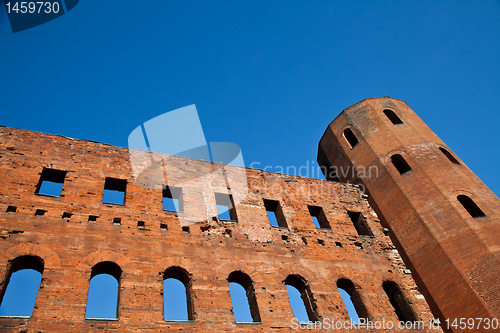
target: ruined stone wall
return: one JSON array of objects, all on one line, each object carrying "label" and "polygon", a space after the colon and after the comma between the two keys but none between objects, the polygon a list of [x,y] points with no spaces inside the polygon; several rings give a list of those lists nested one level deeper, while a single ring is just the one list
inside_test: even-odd
[{"label": "ruined stone wall", "polygon": [[[191,181],[182,186],[184,212],[171,212],[162,210],[162,188],[143,188],[137,184],[132,173],[127,149],[81,140],[4,127],[0,130],[0,280],[4,289],[10,261],[23,255],[39,256],[44,262],[43,276],[32,317],[28,318],[0,318],[0,332],[57,332],[128,331],[267,332],[290,332],[293,315],[284,282],[289,274],[298,274],[306,280],[313,297],[319,319],[345,320],[349,318],[336,285],[338,279],[347,278],[354,283],[371,321],[399,321],[382,287],[384,281],[396,281],[418,319],[427,323],[433,318],[426,303],[390,240],[384,233],[379,220],[357,186],[245,169],[249,191],[244,197],[228,188],[226,179],[231,172],[209,162],[172,158],[169,165]],[[122,270],[119,287],[118,320],[94,320],[84,319],[91,268],[103,261],[115,262]],[[193,321],[171,322],[163,320],[163,271],[172,266],[182,267],[190,276]],[[241,271],[249,275],[252,280],[261,322],[248,324],[235,323],[227,279],[230,272]],[[61,197],[50,197],[35,193],[43,168],[66,171]],[[102,204],[103,189],[106,177],[127,180],[125,205]],[[214,192],[231,193],[236,199],[237,223],[217,220]],[[279,201],[287,227],[270,227],[263,199]],[[361,212],[374,237],[359,236],[347,211]],[[307,205],[321,207],[332,229],[316,229]],[[89,221],[89,216],[97,217],[95,221]],[[196,178],[202,170],[203,179]]]}]

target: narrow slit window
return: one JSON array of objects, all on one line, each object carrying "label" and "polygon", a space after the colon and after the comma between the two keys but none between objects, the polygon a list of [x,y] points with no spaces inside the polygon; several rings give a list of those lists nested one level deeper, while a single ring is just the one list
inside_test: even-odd
[{"label": "narrow slit window", "polygon": [[193,320],[193,313],[191,293],[191,276],[182,268],[173,266],[167,269],[163,274],[164,316],[164,321],[188,321]]},{"label": "narrow slit window", "polygon": [[248,275],[240,271],[235,271],[230,274],[228,278],[233,309],[234,316],[237,323],[254,322],[261,322],[260,316],[255,295],[255,293],[252,280]]},{"label": "narrow slit window", "polygon": [[326,217],[322,208],[323,207],[313,206],[308,206],[308,209],[312,219],[316,228],[321,229],[331,229],[330,223],[329,222]]},{"label": "narrow slit window", "polygon": [[348,128],[344,130],[344,136],[348,142],[352,150],[359,142],[359,141],[353,132],[350,128]]},{"label": "narrow slit window", "polygon": [[87,319],[118,319],[119,292],[120,279],[122,272],[121,268],[115,263],[108,261],[97,263],[93,268],[92,268],[87,301],[85,317]]},{"label": "narrow slit window", "polygon": [[271,226],[278,227],[286,228],[288,227],[286,221],[284,217],[283,211],[279,202],[280,201],[270,200],[264,199],[264,205],[266,209],[267,215]]},{"label": "narrow slit window", "polygon": [[385,109],[383,112],[387,117],[394,125],[403,124],[403,122],[395,113],[395,112],[389,109]]},{"label": "narrow slit window", "polygon": [[217,208],[217,213],[219,220],[237,222],[237,218],[232,197],[232,195],[225,193],[215,193],[215,196]]},{"label": "narrow slit window", "polygon": [[125,197],[127,181],[122,179],[111,178],[107,177],[105,181],[102,203],[107,203],[121,205],[125,205]]},{"label": "narrow slit window", "polygon": [[441,147],[439,148],[442,153],[454,164],[460,165],[460,164],[456,158],[447,150]]},{"label": "narrow slit window", "polygon": [[350,218],[357,232],[360,236],[373,236],[373,234],[371,230],[363,216],[360,212],[356,212],[348,211],[348,215]]},{"label": "narrow slit window", "polygon": [[396,154],[391,157],[391,161],[395,167],[401,175],[406,173],[412,170],[411,168],[406,161],[401,155],[397,154]]},{"label": "narrow slit window", "polygon": [[53,169],[43,168],[40,179],[35,192],[37,194],[51,196],[56,197],[60,197],[65,179],[66,171],[64,171]]},{"label": "narrow slit window", "polygon": [[172,211],[179,212],[183,211],[182,188],[168,187],[166,187],[163,191],[163,210],[168,211]]},{"label": "narrow slit window", "polygon": [[472,199],[467,196],[463,195],[458,195],[457,199],[472,217],[475,218],[485,217],[486,216],[482,210],[478,207]]},{"label": "narrow slit window", "polygon": [[289,298],[289,302],[293,312],[294,317],[299,321],[309,322],[308,321],[314,322],[318,320],[318,316],[316,312],[316,304],[314,298],[310,289],[307,284],[305,279],[298,275],[290,275],[285,279],[285,283]]},{"label": "narrow slit window", "polygon": [[0,316],[25,317],[31,317],[36,300],[37,295],[41,281],[44,268],[44,263],[42,259],[36,256],[27,256],[21,256],[9,262],[9,267],[6,279],[0,294]]},{"label": "narrow slit window", "polygon": [[350,318],[352,322],[357,323],[359,320],[359,318],[363,318],[367,319],[368,317],[367,311],[365,306],[358,291],[354,285],[352,281],[342,278],[337,281],[337,287],[341,295],[344,304]]},{"label": "narrow slit window", "polygon": [[383,288],[386,293],[393,308],[400,321],[406,322],[410,321],[415,323],[417,320],[415,314],[407,301],[398,285],[392,281],[385,281],[383,284]]}]

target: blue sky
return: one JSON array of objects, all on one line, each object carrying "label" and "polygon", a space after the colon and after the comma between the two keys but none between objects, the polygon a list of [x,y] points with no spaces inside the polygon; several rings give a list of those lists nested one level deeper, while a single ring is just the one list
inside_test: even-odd
[{"label": "blue sky", "polygon": [[246,164],[277,171],[279,167],[311,165],[315,163],[318,143],[328,124],[345,108],[367,97],[390,96],[405,101],[498,196],[500,189],[498,138],[500,82],[500,1],[332,1],[308,0],[188,1],[149,0],[141,2],[122,0],[93,1],[85,0],[65,15],[36,28],[13,34],[9,27],[4,7],[0,7],[0,64],[1,125],[102,142],[125,147],[130,131],[146,121],[168,111],[195,103],[208,142],[224,141],[239,144]]},{"label": "blue sky", "polygon": [[36,28],[13,34],[9,29],[4,8],[0,11],[0,61],[3,65],[0,80],[2,125],[127,146],[127,136],[140,124],[167,111],[195,103],[208,141],[233,142],[241,146],[246,165],[263,166],[300,166],[315,163],[318,142],[327,126],[343,109],[365,98],[388,95],[405,101],[496,194],[500,193],[500,177],[498,173],[497,125],[500,118],[497,100],[500,96],[500,1],[217,1],[183,1],[149,0],[140,4],[124,0],[92,1],[81,1],[71,12]]}]

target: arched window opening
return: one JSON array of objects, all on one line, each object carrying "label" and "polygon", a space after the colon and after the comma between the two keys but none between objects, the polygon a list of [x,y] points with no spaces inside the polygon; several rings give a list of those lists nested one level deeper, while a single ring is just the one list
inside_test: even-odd
[{"label": "arched window opening", "polygon": [[350,128],[348,128],[344,130],[344,136],[348,142],[352,150],[359,142],[359,141]]},{"label": "arched window opening", "polygon": [[286,286],[289,298],[289,302],[292,308],[294,316],[299,322],[303,321],[307,322],[308,321],[314,322],[318,320],[317,309],[316,303],[313,297],[313,295],[305,279],[298,275],[289,275],[284,281]]},{"label": "arched window opening", "polygon": [[359,321],[359,318],[368,318],[368,314],[366,308],[361,300],[360,294],[355,287],[352,281],[342,278],[337,281],[337,286],[342,297],[345,306],[349,316],[352,322],[355,323]]},{"label": "arched window opening", "polygon": [[395,112],[389,109],[386,109],[383,111],[384,113],[394,125],[403,124],[402,120],[394,113]]},{"label": "arched window opening", "polygon": [[27,255],[18,257],[9,262],[8,272],[0,294],[0,316],[25,317],[30,317],[33,311],[44,268],[44,262],[40,257]]},{"label": "arched window opening", "polygon": [[115,263],[108,261],[97,263],[92,269],[89,286],[85,318],[88,319],[118,319],[119,290],[120,280],[122,271],[120,267]]},{"label": "arched window opening", "polygon": [[455,164],[460,165],[460,164],[456,159],[449,151],[444,148],[440,147],[440,150],[451,162]]},{"label": "arched window opening", "polygon": [[396,154],[391,157],[391,161],[395,167],[401,175],[406,173],[412,170],[411,168],[402,156],[398,154]]},{"label": "arched window opening", "polygon": [[187,321],[194,320],[193,313],[194,314],[191,293],[191,278],[188,272],[179,267],[169,267],[163,274],[164,313],[164,320],[169,321]]},{"label": "arched window opening", "polygon": [[392,281],[385,281],[383,284],[383,288],[387,295],[391,304],[392,305],[399,320],[405,322],[416,322],[417,320],[416,316],[402,292],[398,285]]},{"label": "arched window opening", "polygon": [[459,195],[458,197],[457,195],[457,199],[473,218],[477,218],[484,217],[486,216],[482,210],[478,207],[472,199],[467,196],[463,195]]},{"label": "arched window opening", "polygon": [[258,309],[255,293],[252,281],[248,275],[240,271],[235,271],[230,274],[228,278],[230,289],[230,294],[232,302],[235,319],[236,322],[261,322],[260,315]]}]

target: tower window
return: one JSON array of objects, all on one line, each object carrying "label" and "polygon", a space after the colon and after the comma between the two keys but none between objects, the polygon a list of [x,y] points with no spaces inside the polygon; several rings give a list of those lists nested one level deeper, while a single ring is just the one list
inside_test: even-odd
[{"label": "tower window", "polygon": [[182,190],[182,188],[168,187],[166,187],[163,191],[163,210],[168,211],[172,211],[179,212],[183,211]]},{"label": "tower window", "polygon": [[360,236],[373,236],[373,234],[370,229],[366,221],[361,213],[348,211],[348,214],[353,224],[357,231]]},{"label": "tower window", "polygon": [[303,321],[307,322],[308,321],[314,322],[318,320],[318,316],[316,312],[316,304],[311,291],[307,284],[305,279],[298,275],[289,275],[284,281],[286,286],[289,298],[289,302],[292,308],[293,313],[295,318],[297,318],[299,322]]},{"label": "tower window", "polygon": [[63,171],[54,169],[50,169],[44,168],[42,171],[40,179],[36,189],[35,193],[38,194],[56,197],[60,197],[62,190],[65,177],[67,171]]},{"label": "tower window", "polygon": [[308,206],[308,209],[310,213],[312,219],[316,228],[321,229],[331,229],[330,223],[329,222],[326,217],[322,208],[323,207],[313,206]]},{"label": "tower window", "polygon": [[261,322],[256,299],[252,280],[248,275],[240,271],[235,271],[230,274],[228,278],[230,289],[230,293],[233,307],[233,311],[236,322]]},{"label": "tower window", "polygon": [[38,291],[41,281],[44,268],[44,263],[42,259],[36,256],[25,255],[16,258],[9,263],[9,269],[3,287],[0,291],[0,316],[29,317],[32,315]]},{"label": "tower window", "polygon": [[169,267],[163,274],[164,307],[164,320],[169,321],[184,321],[193,320],[193,308],[191,294],[191,277],[185,270],[179,267]]},{"label": "tower window", "polygon": [[122,271],[120,267],[115,263],[109,261],[105,261],[97,264],[92,268],[86,309],[85,318],[90,319],[114,319],[118,318],[119,291],[120,279]]},{"label": "tower window", "polygon": [[440,147],[440,150],[451,162],[455,164],[460,165],[460,164],[456,159],[449,151],[444,148]]},{"label": "tower window", "polygon": [[360,142],[350,128],[348,128],[344,130],[344,136],[348,142],[352,149]]},{"label": "tower window", "polygon": [[394,125],[403,124],[402,120],[394,113],[395,112],[389,109],[386,109],[383,111],[384,113]]},{"label": "tower window", "polygon": [[219,220],[237,222],[237,218],[232,197],[232,195],[225,193],[215,193],[215,196],[217,208],[217,213]]},{"label": "tower window", "polygon": [[352,281],[342,278],[337,281],[337,286],[341,295],[343,301],[349,316],[352,322],[357,322],[361,318],[368,318],[367,310],[362,301],[360,295],[358,291],[355,287]]},{"label": "tower window", "polygon": [[287,228],[287,224],[281,207],[279,201],[271,200],[264,199],[264,206],[265,206],[270,224],[275,227],[280,227]]},{"label": "tower window", "polygon": [[391,161],[395,167],[401,175],[406,173],[412,170],[411,168],[402,156],[398,154],[396,154],[391,157]]},{"label": "tower window", "polygon": [[120,205],[125,205],[125,196],[127,181],[122,179],[111,178],[107,177],[105,181],[102,203],[108,203]]},{"label": "tower window", "polygon": [[472,199],[467,196],[463,195],[458,195],[457,199],[473,218],[477,218],[484,217],[486,216],[482,210],[478,207]]},{"label": "tower window", "polygon": [[417,319],[412,309],[403,294],[399,287],[395,282],[391,281],[385,281],[383,284],[383,288],[387,295],[391,304],[393,307],[397,315],[399,320],[405,322],[411,321],[416,323]]}]

